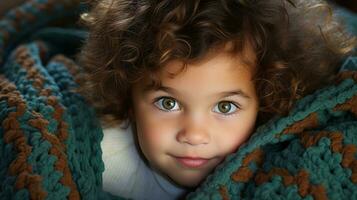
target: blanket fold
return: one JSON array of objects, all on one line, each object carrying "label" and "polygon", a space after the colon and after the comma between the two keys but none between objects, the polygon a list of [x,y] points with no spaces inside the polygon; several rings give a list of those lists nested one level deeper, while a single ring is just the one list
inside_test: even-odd
[{"label": "blanket fold", "polygon": [[[77,77],[83,72],[73,59],[88,33],[76,25],[75,21],[68,19],[76,19],[87,8],[78,1],[72,0],[32,0],[12,10],[0,20],[0,195],[0,199],[122,199],[102,190],[102,174],[105,168],[101,157],[102,153],[100,143],[103,137],[102,129],[93,109],[75,90],[78,86]],[[249,140],[233,154],[229,155],[195,191],[187,195],[188,199],[357,199],[357,57],[348,57],[342,66],[337,79],[333,85],[327,86],[299,100],[288,116],[276,118],[259,127]]]}]

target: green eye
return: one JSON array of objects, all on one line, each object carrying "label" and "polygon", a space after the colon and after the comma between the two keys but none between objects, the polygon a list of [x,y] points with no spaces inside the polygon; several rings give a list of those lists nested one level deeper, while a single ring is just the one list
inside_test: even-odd
[{"label": "green eye", "polygon": [[[223,102],[219,102],[217,105],[218,111],[221,113],[226,114],[230,114],[235,112],[238,108],[238,106],[237,106],[231,102],[225,101],[221,101]],[[232,111],[232,107],[233,109],[234,107],[233,112],[229,112],[231,109]]]},{"label": "green eye", "polygon": [[162,97],[158,99],[155,103],[155,105],[159,107],[159,109],[166,111],[173,111],[173,108],[178,107],[175,105],[177,105],[176,101],[174,99],[166,97]]},{"label": "green eye", "polygon": [[169,110],[173,108],[175,106],[175,102],[171,99],[164,99],[162,102],[162,104],[164,108]]},{"label": "green eye", "polygon": [[223,113],[227,113],[231,108],[231,105],[229,103],[225,102],[222,102],[218,104],[218,106],[219,110]]}]

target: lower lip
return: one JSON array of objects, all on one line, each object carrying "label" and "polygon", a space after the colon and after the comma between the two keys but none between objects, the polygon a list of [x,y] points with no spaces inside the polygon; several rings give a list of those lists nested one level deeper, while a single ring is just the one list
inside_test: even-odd
[{"label": "lower lip", "polygon": [[187,167],[193,168],[197,168],[205,165],[209,160],[210,159],[198,159],[182,158],[177,158],[179,157],[175,158],[182,164]]}]

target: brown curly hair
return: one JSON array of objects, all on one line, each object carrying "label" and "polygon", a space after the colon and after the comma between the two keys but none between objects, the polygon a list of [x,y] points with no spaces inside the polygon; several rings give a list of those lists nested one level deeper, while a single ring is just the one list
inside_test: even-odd
[{"label": "brown curly hair", "polygon": [[[131,88],[134,82],[141,80],[145,76],[151,77],[155,86],[160,84],[156,75],[159,69],[169,61],[179,59],[187,63],[193,60],[198,60],[208,53],[210,49],[217,48],[229,42],[233,45],[231,52],[255,67],[254,80],[259,99],[260,107],[258,117],[258,124],[264,123],[273,116],[287,114],[296,100],[308,94],[331,81],[338,70],[342,60],[353,51],[356,43],[356,38],[346,32],[342,25],[334,15],[331,7],[321,0],[302,1],[298,0],[162,0],[98,0],[91,4],[91,11],[82,15],[82,21],[89,29],[89,35],[78,57],[79,61],[87,73],[81,84],[80,90],[97,109],[98,113],[107,122],[121,122],[130,119],[129,110],[131,106]],[[249,44],[254,50],[256,59],[254,64],[244,57],[244,48]]]}]

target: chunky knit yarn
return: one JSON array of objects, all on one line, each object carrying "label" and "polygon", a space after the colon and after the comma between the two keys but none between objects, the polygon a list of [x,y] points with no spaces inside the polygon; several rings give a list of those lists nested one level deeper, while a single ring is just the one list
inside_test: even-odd
[{"label": "chunky knit yarn", "polygon": [[[77,1],[61,0],[32,0],[14,9],[0,20],[0,177],[0,199],[123,199],[102,190],[102,174],[104,170],[100,145],[103,135],[102,130],[93,110],[75,90],[78,86],[76,82],[81,73],[81,69],[72,59],[74,54],[86,36],[86,32],[66,23],[76,18],[85,8]],[[300,100],[288,116],[274,119],[258,128],[249,141],[217,167],[195,191],[187,195],[188,199],[357,199],[357,57],[351,57],[346,60],[335,84],[324,88]]]}]

